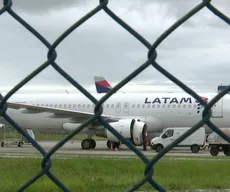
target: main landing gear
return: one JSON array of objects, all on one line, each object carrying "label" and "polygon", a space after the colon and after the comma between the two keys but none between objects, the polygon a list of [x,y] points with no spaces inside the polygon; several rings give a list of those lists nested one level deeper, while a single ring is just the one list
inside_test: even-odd
[{"label": "main landing gear", "polygon": [[93,139],[84,139],[81,143],[82,150],[83,149],[95,149],[96,145],[96,141]]},{"label": "main landing gear", "polygon": [[[91,138],[92,139],[86,139],[82,140],[81,145],[82,149],[87,149],[87,150],[91,149],[95,149],[96,145],[96,141],[95,140]],[[112,147],[115,149],[116,148],[118,149],[120,147],[120,143],[118,142],[113,142],[109,140],[107,142],[107,146],[110,150],[111,146],[112,143]]]},{"label": "main landing gear", "polygon": [[120,143],[118,142],[113,142],[109,140],[107,142],[107,147],[110,148],[111,148],[111,144],[113,144],[113,148],[115,149],[116,147],[118,149],[120,147]]}]

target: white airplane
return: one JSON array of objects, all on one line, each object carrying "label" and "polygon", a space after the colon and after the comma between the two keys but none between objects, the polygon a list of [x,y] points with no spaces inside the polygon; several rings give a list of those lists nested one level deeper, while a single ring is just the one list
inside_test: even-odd
[{"label": "white airplane", "polygon": [[[146,134],[153,133],[160,133],[164,128],[171,127],[191,127],[199,121],[202,117],[202,113],[203,109],[199,103],[192,97],[185,93],[116,93],[109,98],[103,105],[103,112],[102,117],[122,135],[126,138],[131,140],[135,146],[142,145]],[[94,115],[94,104],[82,94],[14,94],[7,102],[8,108],[6,113],[23,129],[30,129],[40,131],[73,131],[82,123]],[[85,133],[89,136],[83,140],[81,144],[83,149],[96,148],[96,143],[91,137],[95,135],[109,139],[107,143],[109,148],[109,141],[114,141],[117,146],[119,145],[119,140],[102,125],[98,122],[94,122],[80,132]],[[230,125],[230,95],[226,95],[218,101],[212,109],[212,116],[211,120],[219,127],[227,129]],[[217,93],[198,94],[207,102],[211,100]],[[92,94],[96,99],[100,99],[105,94]],[[0,123],[7,123],[1,116]],[[206,133],[212,132],[206,125]]]}]

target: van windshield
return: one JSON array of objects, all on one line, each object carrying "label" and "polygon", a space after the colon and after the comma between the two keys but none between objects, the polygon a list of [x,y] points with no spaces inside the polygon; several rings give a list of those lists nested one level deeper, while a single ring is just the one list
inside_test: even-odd
[{"label": "van windshield", "polygon": [[174,130],[167,130],[162,136],[163,139],[170,137],[172,137],[174,132]]}]

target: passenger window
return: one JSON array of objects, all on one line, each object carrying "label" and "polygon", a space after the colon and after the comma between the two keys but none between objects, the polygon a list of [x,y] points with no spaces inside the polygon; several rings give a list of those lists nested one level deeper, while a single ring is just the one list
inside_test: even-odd
[{"label": "passenger window", "polygon": [[165,108],[165,105],[163,105],[163,108]]},{"label": "passenger window", "polygon": [[140,108],[140,104],[139,105],[138,103],[137,108]]},{"label": "passenger window", "polygon": [[168,138],[173,136],[174,130],[167,130],[162,136],[163,139]]},{"label": "passenger window", "polygon": [[132,108],[135,108],[135,104],[134,105],[133,103]]},{"label": "passenger window", "polygon": [[107,103],[106,108],[109,108],[109,104],[108,105]]},{"label": "passenger window", "polygon": [[143,103],[142,108],[145,108],[145,104],[144,105]]},{"label": "passenger window", "polygon": [[152,105],[152,108],[155,108],[155,105]]},{"label": "passenger window", "polygon": [[150,108],[150,104],[149,105],[148,103],[147,108]]},{"label": "passenger window", "polygon": [[90,104],[89,105],[88,103],[87,108],[90,108]]}]

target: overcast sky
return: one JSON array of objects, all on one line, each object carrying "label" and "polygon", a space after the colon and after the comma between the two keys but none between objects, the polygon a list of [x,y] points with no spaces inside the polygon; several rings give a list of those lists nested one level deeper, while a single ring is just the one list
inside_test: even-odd
[{"label": "overcast sky", "polygon": [[[101,11],[77,29],[57,47],[58,56],[56,62],[80,83],[86,86],[88,91],[95,92],[93,75],[104,76],[113,86],[146,61],[147,57],[147,49],[138,41],[108,16],[105,12]],[[215,91],[219,83],[229,84],[230,78],[230,27],[205,8],[180,27],[165,40],[157,49],[157,62],[188,85],[195,90]],[[47,49],[42,43],[8,14],[4,13],[0,18],[1,29],[0,33],[1,47],[0,68],[1,72],[0,79],[0,90],[5,91],[12,87],[47,59]],[[177,20],[199,3],[200,0],[187,1],[181,0],[158,0],[153,1],[147,0],[112,0],[108,5],[116,14],[152,43]],[[37,30],[51,43],[71,25],[92,9],[98,5],[99,0],[69,0],[65,1],[57,0],[14,0],[12,9],[16,12]],[[176,91],[181,90],[151,66],[120,90],[130,92],[137,91]],[[22,90],[53,91],[63,92],[65,88],[71,92],[76,92],[71,85],[51,67],[49,67],[26,85]],[[229,13],[230,9],[230,1],[226,0],[212,1],[222,12]]]}]

